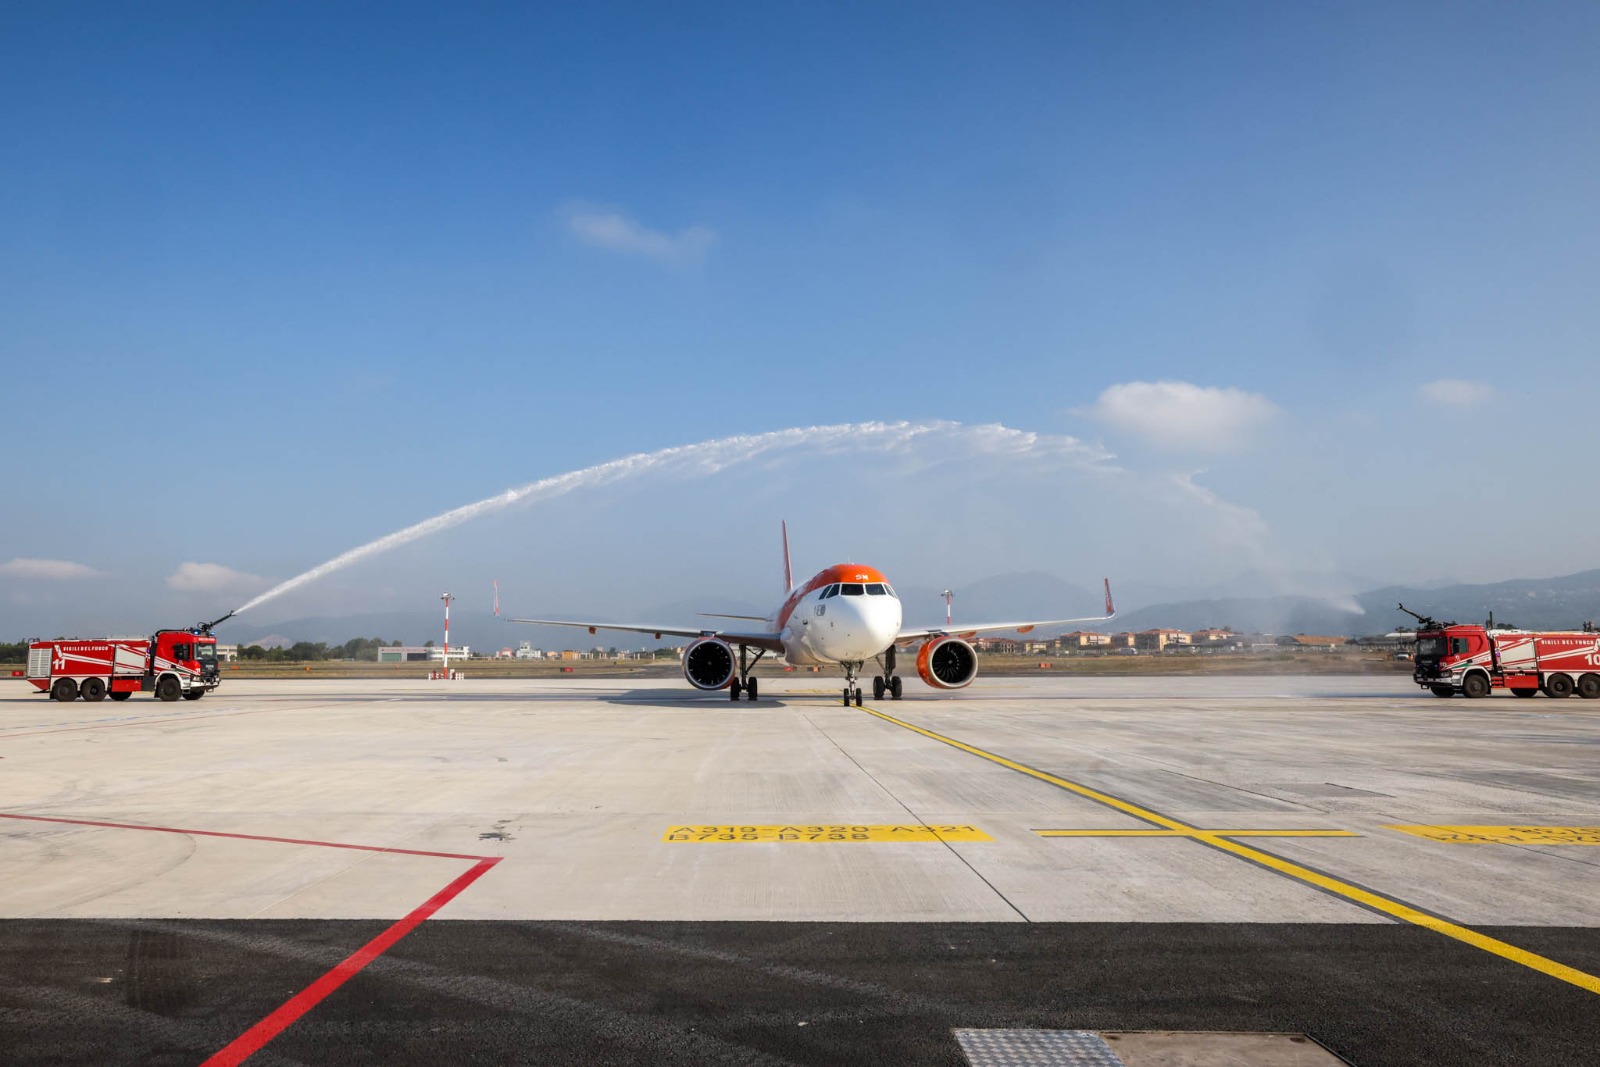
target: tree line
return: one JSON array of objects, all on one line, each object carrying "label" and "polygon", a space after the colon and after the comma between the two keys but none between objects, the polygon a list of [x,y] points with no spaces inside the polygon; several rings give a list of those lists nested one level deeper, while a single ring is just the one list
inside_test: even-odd
[{"label": "tree line", "polygon": [[[378,649],[386,647],[403,647],[400,640],[388,641],[379,637],[367,638],[354,638],[342,644],[301,641],[287,647],[265,648],[259,645],[239,646],[238,657],[241,661],[296,662],[319,660],[351,660],[373,662],[378,660]],[[430,640],[423,647],[432,647],[434,643]]]}]

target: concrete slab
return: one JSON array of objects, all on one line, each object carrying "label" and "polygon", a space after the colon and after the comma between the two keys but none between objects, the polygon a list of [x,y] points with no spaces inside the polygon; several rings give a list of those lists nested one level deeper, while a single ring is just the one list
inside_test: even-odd
[{"label": "concrete slab", "polygon": [[[834,703],[813,679],[770,680],[756,705],[664,686],[639,694],[608,680],[230,682],[200,705],[52,703],[13,687],[0,700],[0,812],[501,858],[503,862],[442,912],[452,918],[921,921],[1276,922],[1374,923],[1390,919],[1189,839],[1040,838],[1037,829],[1126,829],[1149,824],[1098,802]],[[1392,678],[1078,678],[998,679],[959,694],[914,693],[880,709],[987,751],[1205,829],[1348,829],[1359,838],[1251,838],[1254,846],[1470,924],[1600,925],[1593,887],[1600,850],[1551,846],[1455,846],[1383,829],[1393,823],[1593,825],[1600,821],[1600,781],[1591,768],[1600,707],[1586,702],[1439,701]],[[462,860],[342,852],[331,847],[8,820],[0,828],[11,876],[0,884],[0,917],[384,918],[403,914],[462,868]],[[900,822],[971,822],[992,842],[718,847],[661,842],[671,823]]]}]

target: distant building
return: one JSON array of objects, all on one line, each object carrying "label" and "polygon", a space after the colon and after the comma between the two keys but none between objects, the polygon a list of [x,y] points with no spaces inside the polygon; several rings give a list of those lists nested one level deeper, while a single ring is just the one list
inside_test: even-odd
[{"label": "distant building", "polygon": [[544,650],[532,648],[530,642],[525,641],[521,642],[514,654],[514,658],[521,660],[541,660],[545,658]]},{"label": "distant building", "polygon": [[1277,646],[1311,650],[1332,651],[1347,643],[1347,638],[1340,636],[1308,635],[1297,634],[1282,636],[1277,639]]},{"label": "distant building", "polygon": [[1023,641],[1002,637],[977,637],[971,643],[974,649],[981,652],[992,653],[1015,654],[1023,651]]},{"label": "distant building", "polygon": [[1162,651],[1171,646],[1187,646],[1192,644],[1191,635],[1184,631],[1162,628],[1155,628],[1134,634],[1136,648],[1143,651]]},{"label": "distant building", "polygon": [[1057,647],[1064,651],[1098,649],[1111,647],[1111,635],[1095,632],[1078,631],[1061,635],[1057,640]]},{"label": "distant building", "polygon": [[[433,646],[385,646],[378,649],[378,662],[426,662],[434,660],[442,661],[444,654],[444,648]],[[466,645],[457,646],[451,645],[450,656],[451,660],[471,658],[470,647]]]},{"label": "distant building", "polygon": [[216,645],[216,653],[217,657],[220,662],[233,662],[237,660],[239,645],[235,644],[222,644],[220,643]]},{"label": "distant building", "polygon": [[1236,642],[1238,636],[1231,631],[1223,629],[1208,629],[1193,631],[1191,637],[1192,643],[1196,645],[1216,645]]},{"label": "distant building", "polygon": [[426,662],[431,658],[432,648],[420,646],[383,646],[378,649],[378,662]]},{"label": "distant building", "polygon": [[1109,647],[1115,649],[1136,649],[1136,635],[1131,632],[1121,632],[1109,636]]}]

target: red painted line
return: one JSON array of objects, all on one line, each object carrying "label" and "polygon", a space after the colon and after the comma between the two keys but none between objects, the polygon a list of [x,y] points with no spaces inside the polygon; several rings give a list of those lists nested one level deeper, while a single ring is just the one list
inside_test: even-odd
[{"label": "red painted line", "polygon": [[204,1062],[201,1067],[232,1067],[249,1058],[341,986],[497,864],[501,858],[493,857],[483,859],[428,900],[329,971]]},{"label": "red painted line", "polygon": [[355,844],[318,840],[135,824],[6,813],[0,812],[0,818],[17,820],[56,823],[93,827],[138,830],[275,843],[280,843],[425,857],[479,861],[494,858],[484,856]]},{"label": "red painted line", "polygon": [[500,862],[502,858],[293,838],[30,815],[0,812],[0,819],[170,833],[209,837],[333,848],[390,854],[472,861],[475,865],[290,999],[207,1060],[201,1067],[231,1067],[249,1058],[477,880]]}]

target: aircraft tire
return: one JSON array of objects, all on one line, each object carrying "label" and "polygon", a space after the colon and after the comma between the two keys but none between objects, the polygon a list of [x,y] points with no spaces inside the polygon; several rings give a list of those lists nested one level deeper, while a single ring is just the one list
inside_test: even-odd
[{"label": "aircraft tire", "polygon": [[895,675],[889,681],[889,690],[892,699],[897,701],[902,698],[902,681],[899,675]]},{"label": "aircraft tire", "polygon": [[876,701],[882,699],[886,690],[885,681],[881,676],[875,676],[872,683],[874,699]]},{"label": "aircraft tire", "polygon": [[751,678],[745,683],[746,687],[747,699],[752,702],[758,700],[758,684],[757,679]]}]

